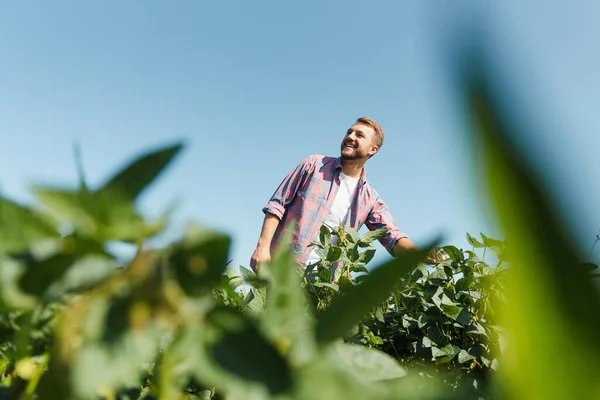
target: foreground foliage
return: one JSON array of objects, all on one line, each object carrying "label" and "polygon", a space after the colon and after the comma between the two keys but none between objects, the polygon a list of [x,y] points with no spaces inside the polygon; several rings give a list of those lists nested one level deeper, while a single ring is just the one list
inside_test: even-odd
[{"label": "foreground foliage", "polygon": [[[510,245],[482,236],[483,244],[468,236],[474,246],[495,251],[499,264],[491,268],[471,251],[444,246],[450,260],[428,269],[419,264],[440,240],[367,270],[377,231],[360,239],[356,233],[338,231],[339,245],[330,246],[330,231],[323,230],[319,239],[322,262],[311,271],[301,271],[292,261],[285,244],[258,276],[241,267],[239,276],[228,269],[230,237],[191,224],[178,241],[159,248],[148,248],[146,243],[163,231],[168,221],[168,213],[154,222],[143,219],[136,206],[138,198],[182,150],[179,144],[139,156],[99,188],[89,188],[82,174],[78,188],[35,187],[38,203],[32,208],[0,197],[0,369],[3,398],[77,399],[120,398],[334,399],[461,398],[600,398],[599,371],[600,298],[588,272],[596,266],[588,264],[564,232],[562,220],[525,160],[511,147],[509,132],[514,131],[486,80],[471,73],[463,86],[466,103],[472,112],[474,136],[490,197]],[[128,243],[138,249],[131,260],[121,260],[109,250],[114,242]]]}]

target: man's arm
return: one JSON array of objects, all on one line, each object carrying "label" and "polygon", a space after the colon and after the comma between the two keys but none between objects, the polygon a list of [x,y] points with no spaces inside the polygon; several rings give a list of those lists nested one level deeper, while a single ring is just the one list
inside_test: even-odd
[{"label": "man's arm", "polygon": [[[397,257],[403,252],[407,250],[418,250],[418,247],[413,243],[406,237],[401,237],[395,244],[391,252],[392,256]],[[435,264],[441,261],[439,256],[436,251],[431,252],[424,261],[428,264]]]},{"label": "man's arm", "polygon": [[260,267],[260,263],[269,262],[271,258],[270,248],[273,237],[277,227],[278,227],[280,220],[277,216],[266,212],[263,223],[260,236],[255,250],[250,261],[250,267],[255,271],[253,272],[258,273]]},{"label": "man's arm", "polygon": [[250,263],[251,268],[257,273],[261,263],[270,261],[271,256],[270,251],[271,243],[277,228],[295,197],[298,191],[305,182],[307,174],[312,167],[314,162],[314,157],[309,156],[304,159],[292,170],[286,175],[262,210],[265,215],[261,232],[256,248],[251,258]]},{"label": "man's arm", "polygon": [[[407,250],[418,250],[418,247],[404,234],[399,231],[393,218],[387,206],[383,200],[379,198],[373,208],[366,223],[367,227],[371,230],[383,228],[387,230],[386,234],[378,240],[384,246],[393,257],[397,257],[403,252]],[[436,264],[439,260],[439,255],[434,251],[426,257],[425,262],[429,264]]]}]

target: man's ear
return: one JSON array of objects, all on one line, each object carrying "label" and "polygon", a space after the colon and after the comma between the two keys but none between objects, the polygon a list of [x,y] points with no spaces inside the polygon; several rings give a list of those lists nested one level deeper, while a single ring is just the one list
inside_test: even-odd
[{"label": "man's ear", "polygon": [[375,155],[379,150],[379,147],[377,146],[373,146],[369,152],[368,152],[370,155],[371,156]]}]

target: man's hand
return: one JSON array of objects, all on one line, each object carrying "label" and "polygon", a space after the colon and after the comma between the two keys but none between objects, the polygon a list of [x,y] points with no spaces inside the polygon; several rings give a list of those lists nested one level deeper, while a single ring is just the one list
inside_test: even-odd
[{"label": "man's hand", "polygon": [[254,272],[258,274],[260,267],[260,263],[271,262],[271,256],[269,248],[264,246],[258,246],[255,250],[251,258],[250,262],[250,266]]},{"label": "man's hand", "polygon": [[439,249],[435,249],[429,254],[425,260],[426,264],[434,265],[439,263],[449,258],[449,256],[440,250]]}]

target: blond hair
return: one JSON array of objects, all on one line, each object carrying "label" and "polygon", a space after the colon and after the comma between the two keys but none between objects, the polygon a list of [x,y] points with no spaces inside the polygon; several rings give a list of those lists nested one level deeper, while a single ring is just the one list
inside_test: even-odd
[{"label": "blond hair", "polygon": [[379,124],[374,120],[370,118],[366,117],[361,117],[357,119],[355,123],[360,123],[369,126],[374,129],[376,137],[376,143],[379,149],[382,147],[384,140],[384,135],[383,130]]}]

